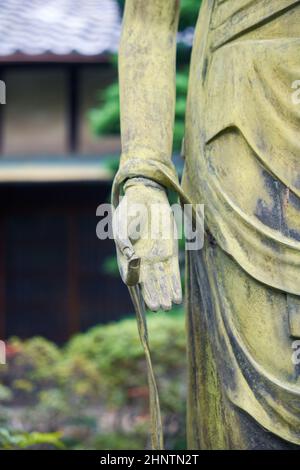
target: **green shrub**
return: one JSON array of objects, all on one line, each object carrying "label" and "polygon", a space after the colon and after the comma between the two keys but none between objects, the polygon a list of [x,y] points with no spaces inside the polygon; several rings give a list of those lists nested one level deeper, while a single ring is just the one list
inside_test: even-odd
[{"label": "green shrub", "polygon": [[13,450],[33,448],[54,448],[63,449],[64,446],[60,439],[60,433],[39,433],[35,432],[31,433],[11,432],[4,428],[0,428],[0,448],[6,450]]},{"label": "green shrub", "polygon": [[[42,338],[33,338],[25,341],[15,338],[8,342],[8,365],[0,371],[0,377],[2,384],[0,390],[0,401],[13,416],[16,404],[21,413],[18,419],[21,424],[15,432],[31,433],[37,431],[48,434],[63,429],[63,442],[73,448],[109,448],[121,448],[131,442],[133,447],[142,448],[148,445],[148,393],[146,367],[143,350],[140,344],[135,318],[129,318],[116,323],[94,327],[87,332],[76,335],[62,349]],[[185,343],[184,316],[181,309],[167,314],[162,312],[148,315],[149,332],[154,366],[158,379],[162,409],[166,425],[166,434],[170,449],[184,440],[185,428]],[[123,422],[131,422],[130,428],[124,426]],[[113,424],[106,424],[113,419]],[[109,444],[115,440],[115,445]]]}]

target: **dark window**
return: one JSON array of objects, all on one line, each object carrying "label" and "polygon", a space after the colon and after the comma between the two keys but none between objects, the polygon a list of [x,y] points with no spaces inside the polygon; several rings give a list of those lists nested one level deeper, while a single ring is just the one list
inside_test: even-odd
[{"label": "dark window", "polygon": [[6,105],[1,107],[0,131],[1,143],[1,153],[6,156],[42,157],[56,155],[95,155],[119,153],[120,149],[120,140],[118,136],[109,136],[101,137],[93,135],[88,118],[88,113],[91,108],[99,106],[99,95],[104,88],[116,79],[116,72],[111,66],[102,64],[93,65],[77,64],[18,64],[1,68],[1,78],[5,80],[7,92]]},{"label": "dark window", "polygon": [[18,68],[7,69],[4,76],[7,90],[7,103],[3,108],[3,128],[2,133],[3,145],[2,152],[6,155],[19,155],[32,156],[65,154],[68,148],[68,129],[66,115],[67,91],[67,74],[63,68],[50,69],[46,68]]},{"label": "dark window", "polygon": [[96,324],[114,321],[131,313],[132,309],[127,289],[118,276],[109,275],[104,270],[105,259],[115,254],[114,242],[110,240],[101,241],[96,238],[96,225],[98,221],[95,215],[97,205],[108,197],[109,185],[102,185],[81,185],[59,185],[0,187],[0,224],[1,228],[0,247],[0,337],[42,335],[55,341],[62,342],[75,332],[84,330]]}]

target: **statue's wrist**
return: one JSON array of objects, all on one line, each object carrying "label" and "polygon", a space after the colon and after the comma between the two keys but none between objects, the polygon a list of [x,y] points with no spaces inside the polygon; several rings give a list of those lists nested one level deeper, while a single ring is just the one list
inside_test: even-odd
[{"label": "statue's wrist", "polygon": [[127,179],[124,185],[124,191],[126,192],[127,189],[134,186],[139,185],[143,185],[147,187],[151,187],[165,192],[166,188],[152,179],[140,176],[136,177],[134,177]]}]

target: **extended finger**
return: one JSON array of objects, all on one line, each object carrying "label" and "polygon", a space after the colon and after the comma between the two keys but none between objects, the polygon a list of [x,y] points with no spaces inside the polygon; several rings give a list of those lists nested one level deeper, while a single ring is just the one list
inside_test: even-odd
[{"label": "extended finger", "polygon": [[167,311],[171,309],[172,305],[172,297],[171,286],[169,280],[170,273],[168,269],[166,264],[162,262],[158,262],[154,267],[159,287],[159,299],[160,305],[162,310]]},{"label": "extended finger", "polygon": [[148,267],[144,268],[143,277],[141,284],[142,295],[144,299],[146,306],[152,311],[157,312],[160,308],[159,298],[158,293],[158,285],[157,280],[154,274],[152,269]]},{"label": "extended finger", "polygon": [[182,290],[180,273],[178,261],[177,259],[174,259],[172,266],[171,283],[172,297],[172,301],[176,304],[181,304],[182,302]]}]

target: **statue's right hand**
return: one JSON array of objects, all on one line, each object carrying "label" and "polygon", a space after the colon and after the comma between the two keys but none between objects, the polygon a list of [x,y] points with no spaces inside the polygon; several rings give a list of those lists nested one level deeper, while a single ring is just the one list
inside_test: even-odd
[{"label": "statue's right hand", "polygon": [[124,196],[114,214],[114,236],[119,256],[119,265],[122,270],[122,263],[127,263],[134,257],[140,260],[140,268],[138,280],[146,306],[152,311],[165,310],[170,310],[173,303],[178,304],[182,302],[182,293],[178,257],[178,243],[173,215],[166,192],[163,188],[150,186],[137,182],[128,185]]}]

